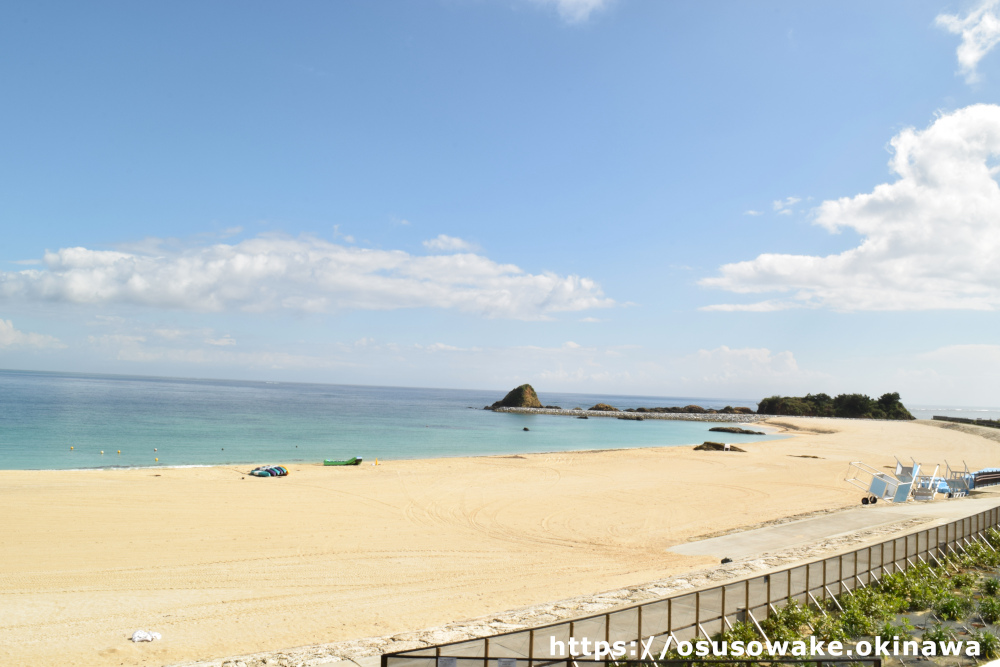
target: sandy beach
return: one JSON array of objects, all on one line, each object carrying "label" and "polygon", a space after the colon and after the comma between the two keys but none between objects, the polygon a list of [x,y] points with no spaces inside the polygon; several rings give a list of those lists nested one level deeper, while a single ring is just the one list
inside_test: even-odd
[{"label": "sandy beach", "polygon": [[[664,553],[668,547],[698,537],[811,511],[856,505],[861,494],[843,482],[848,461],[861,459],[878,466],[891,464],[893,454],[927,463],[967,461],[971,469],[1000,464],[997,443],[975,434],[924,423],[782,418],[769,423],[797,433],[794,438],[744,445],[748,453],[695,452],[689,447],[382,462],[350,469],[293,463],[289,478],[255,479],[236,467],[91,471],[0,471],[0,502],[6,518],[0,541],[0,663],[32,665],[159,665],[413,630],[517,607],[644,582],[714,562],[710,559]],[[161,632],[163,640],[135,646],[127,639],[136,628]]]}]

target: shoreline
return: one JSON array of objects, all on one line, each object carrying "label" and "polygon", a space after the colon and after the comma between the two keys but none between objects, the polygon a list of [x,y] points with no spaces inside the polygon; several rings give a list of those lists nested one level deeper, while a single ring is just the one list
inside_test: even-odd
[{"label": "shoreline", "polygon": [[[469,453],[408,458],[378,457],[379,461],[415,461],[446,460],[467,458],[517,456],[544,454],[639,450],[651,448],[666,448],[695,446],[702,442],[692,442],[667,445],[655,444],[585,449],[531,451],[520,450],[479,454]],[[72,472],[120,471],[129,470],[161,470],[195,468],[219,468],[262,465],[262,458],[249,461],[214,463],[190,463],[139,465],[133,466],[123,465],[65,468],[0,468],[0,472],[44,472],[49,471]],[[622,417],[622,421],[641,421],[647,419],[678,421],[733,423],[760,423],[776,417],[765,415],[743,415],[657,414],[647,417],[645,413],[640,413],[642,420],[635,417]],[[560,414],[560,411],[526,408],[501,408],[493,411],[517,414]],[[280,458],[275,465],[291,465],[322,466],[322,460]],[[568,416],[585,415],[603,417],[610,417],[636,414],[631,412],[615,413],[577,410]],[[708,419],[705,417],[760,417],[752,420],[720,419]],[[778,436],[784,434],[780,426],[770,426],[774,433],[766,433],[767,436]],[[359,465],[364,466],[374,462],[365,460]],[[766,442],[769,437],[749,442]],[[720,433],[719,438],[734,434]],[[768,428],[768,424],[762,424],[761,428]]]},{"label": "shoreline", "polygon": [[[733,532],[796,515],[856,506],[861,494],[843,481],[849,461],[863,459],[877,465],[892,463],[894,453],[928,463],[945,455],[963,458],[974,468],[997,463],[996,442],[957,430],[914,423],[782,418],[769,425],[794,437],[753,441],[744,453],[694,451],[690,445],[389,461],[378,466],[338,467],[293,464],[291,477],[250,480],[232,466],[74,471],[0,471],[0,499],[9,514],[0,542],[5,568],[0,574],[0,663],[107,667],[172,664],[412,633],[512,610],[614,591],[718,565],[718,558],[678,554],[667,550],[708,534]],[[162,641],[134,646],[127,638],[138,628],[163,633]]]},{"label": "shoreline", "polygon": [[763,415],[740,413],[675,413],[641,412],[624,410],[606,411],[575,409],[534,408],[519,407],[487,407],[486,410],[498,413],[527,414],[540,414],[557,416],[618,418],[630,421],[658,420],[693,421],[709,422],[716,421],[722,423],[753,423],[776,417],[776,415]]}]

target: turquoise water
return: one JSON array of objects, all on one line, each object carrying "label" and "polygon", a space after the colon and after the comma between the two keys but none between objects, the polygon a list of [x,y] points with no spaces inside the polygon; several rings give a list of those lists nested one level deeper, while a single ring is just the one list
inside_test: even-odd
[{"label": "turquoise water", "polygon": [[[640,422],[601,418],[582,420],[560,416],[507,414],[481,410],[483,406],[500,399],[506,390],[476,391],[209,380],[0,371],[0,469],[59,469],[264,463],[317,462],[325,458],[399,459],[696,444],[719,436],[707,431],[714,423],[648,420]],[[541,393],[543,404],[586,408],[602,400],[621,408],[698,404],[708,408],[741,405],[756,407],[750,399],[712,399]],[[725,442],[749,442],[765,438],[725,434]]]}]

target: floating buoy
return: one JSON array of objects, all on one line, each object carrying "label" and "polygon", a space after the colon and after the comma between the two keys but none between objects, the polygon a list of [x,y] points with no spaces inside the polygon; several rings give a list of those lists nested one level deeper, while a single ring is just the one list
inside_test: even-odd
[{"label": "floating buoy", "polygon": [[74,450],[74,447],[72,446],[69,448],[72,450]]},{"label": "floating buoy", "polygon": [[117,453],[120,454],[121,452],[121,450],[117,450]]},{"label": "floating buoy", "polygon": [[102,449],[100,452],[101,456],[102,454],[103,456],[104,452]]},{"label": "floating buoy", "polygon": [[157,458],[155,458],[155,460],[157,463],[159,459]]},{"label": "floating buoy", "polygon": [[157,448],[154,448],[154,452],[157,452]]}]

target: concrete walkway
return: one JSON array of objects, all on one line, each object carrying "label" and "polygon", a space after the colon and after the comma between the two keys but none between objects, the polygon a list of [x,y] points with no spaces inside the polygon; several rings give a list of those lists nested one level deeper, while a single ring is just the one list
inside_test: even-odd
[{"label": "concrete walkway", "polygon": [[1000,494],[986,492],[982,496],[948,500],[941,500],[924,503],[909,502],[903,505],[894,505],[889,503],[858,507],[840,512],[673,546],[668,551],[683,555],[696,555],[735,559],[755,556],[769,552],[781,551],[867,529],[913,519],[925,519],[925,523],[911,529],[916,530],[953,521],[1000,505]]}]

